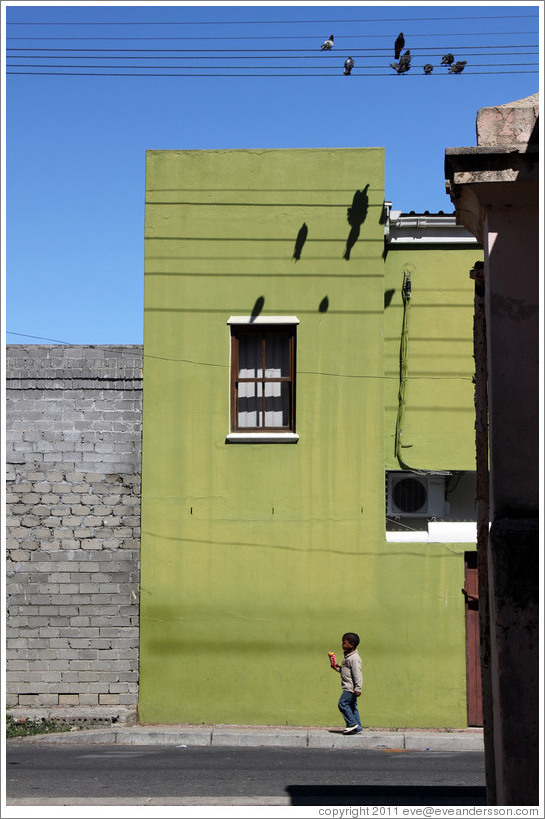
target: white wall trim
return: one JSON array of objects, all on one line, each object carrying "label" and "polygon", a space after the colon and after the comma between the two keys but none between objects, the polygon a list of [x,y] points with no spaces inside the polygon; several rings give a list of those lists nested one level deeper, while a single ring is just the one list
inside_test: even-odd
[{"label": "white wall trim", "polygon": [[412,531],[408,532],[394,531],[386,531],[386,542],[401,543],[429,542],[429,536],[427,531]]},{"label": "white wall trim", "polygon": [[295,316],[260,316],[231,316],[227,321],[227,325],[236,324],[289,324],[291,325],[300,323],[299,319]]},{"label": "white wall trim", "polygon": [[477,538],[477,526],[475,522],[433,521],[429,521],[428,526],[428,531],[386,531],[386,541],[403,543],[414,542],[441,543],[469,543],[476,544]]}]

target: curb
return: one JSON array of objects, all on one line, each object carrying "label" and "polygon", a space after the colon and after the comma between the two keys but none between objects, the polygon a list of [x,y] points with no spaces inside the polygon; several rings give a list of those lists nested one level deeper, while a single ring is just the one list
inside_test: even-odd
[{"label": "curb", "polygon": [[122,726],[116,725],[111,727],[28,736],[6,740],[10,743],[35,742],[75,745],[103,744],[144,745],[171,745],[186,747],[263,747],[329,749],[353,749],[403,751],[471,751],[482,752],[484,747],[482,730],[438,731],[378,731],[364,730],[361,734],[346,736],[340,733],[340,729],[255,726],[210,726],[150,725]]}]

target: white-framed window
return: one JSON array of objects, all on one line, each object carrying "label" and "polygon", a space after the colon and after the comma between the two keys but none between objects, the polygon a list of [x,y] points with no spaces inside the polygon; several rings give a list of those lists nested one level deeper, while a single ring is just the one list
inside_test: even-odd
[{"label": "white-framed window", "polygon": [[230,429],[227,440],[231,442],[294,442],[298,440],[296,432],[296,335],[298,320],[295,316],[268,316],[249,317],[234,316],[229,319],[230,333]]}]

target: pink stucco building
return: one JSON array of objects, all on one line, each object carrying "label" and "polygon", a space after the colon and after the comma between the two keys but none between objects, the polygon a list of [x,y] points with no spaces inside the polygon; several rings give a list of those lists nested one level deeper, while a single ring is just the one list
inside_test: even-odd
[{"label": "pink stucco building", "polygon": [[485,259],[483,277],[486,330],[490,477],[488,502],[490,530],[481,547],[483,551],[480,606],[488,802],[494,805],[538,805],[539,780],[539,643],[538,628],[539,526],[538,522],[539,480],[539,150],[538,138],[539,101],[538,95],[503,105],[480,109],[477,116],[477,147],[447,148],[445,159],[446,187],[455,205],[458,223],[467,227],[483,246]]}]

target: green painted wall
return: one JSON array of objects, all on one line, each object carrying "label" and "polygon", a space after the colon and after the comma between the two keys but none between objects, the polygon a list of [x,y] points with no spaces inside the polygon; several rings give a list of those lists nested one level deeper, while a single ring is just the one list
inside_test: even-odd
[{"label": "green painted wall", "polygon": [[[361,708],[364,724],[375,726],[460,726],[465,724],[465,682],[462,549],[439,545],[386,543],[384,529],[384,447],[391,410],[391,379],[384,378],[384,293],[391,259],[383,260],[384,157],[382,148],[269,151],[149,151],[147,159],[145,262],[144,412],[141,585],[140,714],[141,722],[338,725],[339,676],[329,669],[327,651],[339,651],[342,632],[359,631],[366,679]],[[300,321],[297,340],[297,444],[227,444],[229,395],[229,315],[249,315],[258,297],[264,299],[262,315],[296,315]],[[355,192],[368,186],[369,212],[348,260],[343,258],[349,230],[347,211]],[[309,235],[298,262],[292,258],[296,237],[304,221]],[[395,303],[391,304],[385,343],[395,349]],[[385,384],[389,408],[384,414]]]},{"label": "green painted wall", "polygon": [[468,275],[476,260],[483,258],[482,250],[477,247],[455,246],[415,246],[390,249],[385,262],[385,291],[393,293],[384,317],[385,361],[385,462],[388,469],[400,469],[395,456],[395,432],[398,407],[400,339],[403,319],[403,301],[401,293],[405,269],[411,272],[411,297],[409,306],[406,405],[402,428],[403,458],[409,466],[419,469],[475,470],[473,384],[473,313],[474,283]]}]

